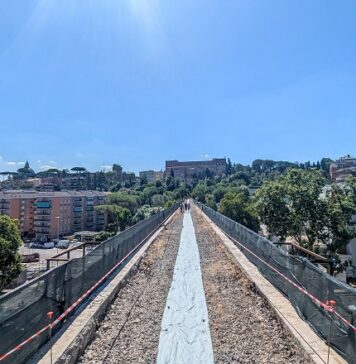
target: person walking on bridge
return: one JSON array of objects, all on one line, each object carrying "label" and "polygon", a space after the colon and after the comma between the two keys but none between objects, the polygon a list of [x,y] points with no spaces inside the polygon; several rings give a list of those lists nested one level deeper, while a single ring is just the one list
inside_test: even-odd
[{"label": "person walking on bridge", "polygon": [[184,204],[185,208],[185,212],[189,213],[190,211],[190,204],[189,200],[186,200]]}]

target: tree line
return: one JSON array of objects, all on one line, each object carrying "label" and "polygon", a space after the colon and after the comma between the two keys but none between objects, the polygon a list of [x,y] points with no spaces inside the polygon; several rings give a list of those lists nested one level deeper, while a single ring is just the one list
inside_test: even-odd
[{"label": "tree line", "polygon": [[[355,229],[350,223],[352,216],[356,214],[356,177],[350,177],[344,185],[330,184],[328,172],[331,160],[324,157],[320,162],[294,163],[282,161],[256,160],[249,166],[233,164],[228,159],[226,174],[222,176],[214,176],[211,172],[203,175],[190,186],[170,174],[164,181],[148,182],[145,178],[130,180],[123,183],[116,180],[113,172],[96,172],[96,182],[101,178],[100,188],[113,192],[107,197],[106,204],[95,208],[108,212],[109,223],[106,229],[98,235],[98,240],[103,240],[150,216],[159,210],[170,206],[188,197],[192,197],[249,228],[256,232],[267,233],[268,237],[275,237],[281,240],[291,239],[303,246],[318,252],[324,247],[326,256],[333,256],[338,253],[344,253],[346,244],[351,238],[355,237]],[[21,241],[18,229],[18,223],[5,216],[0,216],[0,289],[19,273],[20,265],[17,251]],[[89,173],[84,167],[74,167],[71,172],[81,177]],[[57,170],[51,170],[45,175],[66,174]],[[9,274],[4,274],[8,267]]]}]

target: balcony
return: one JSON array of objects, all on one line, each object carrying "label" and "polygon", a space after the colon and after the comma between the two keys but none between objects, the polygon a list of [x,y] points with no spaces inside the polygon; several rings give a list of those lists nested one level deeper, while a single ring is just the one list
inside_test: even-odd
[{"label": "balcony", "polygon": [[35,227],[34,229],[36,233],[43,234],[48,234],[50,233],[50,229],[49,228],[41,227]]},{"label": "balcony", "polygon": [[35,214],[34,219],[36,220],[43,221],[47,221],[51,220],[51,214],[44,214],[40,213],[42,214]]},{"label": "balcony", "polygon": [[45,201],[36,201],[34,204],[34,206],[38,209],[50,209],[51,207],[51,201],[49,201],[43,200]]},{"label": "balcony", "polygon": [[47,209],[39,209],[39,208],[35,210],[35,215],[40,216],[50,216],[51,214],[51,212]]},{"label": "balcony", "polygon": [[39,227],[48,227],[50,226],[50,222],[48,221],[35,221],[34,224],[34,226]]}]

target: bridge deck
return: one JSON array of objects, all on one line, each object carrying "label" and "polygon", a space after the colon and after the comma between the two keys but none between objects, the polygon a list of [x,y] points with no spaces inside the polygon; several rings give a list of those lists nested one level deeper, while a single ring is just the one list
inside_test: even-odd
[{"label": "bridge deck", "polygon": [[[224,250],[220,239],[194,207],[192,214],[200,257],[200,261],[215,363],[310,363],[310,359],[280,323],[263,299],[255,291],[253,286]],[[182,227],[182,215],[177,215],[156,241],[152,244],[137,271],[120,291],[104,320],[101,324],[94,339],[87,348],[83,356],[78,360],[82,363],[153,363],[157,360],[162,320],[167,303],[168,293],[172,283],[173,273],[179,246]]]}]

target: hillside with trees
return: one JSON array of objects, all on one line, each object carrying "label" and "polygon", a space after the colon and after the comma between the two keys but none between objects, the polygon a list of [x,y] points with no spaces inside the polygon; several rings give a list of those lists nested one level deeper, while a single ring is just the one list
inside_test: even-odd
[{"label": "hillside with trees", "polygon": [[9,285],[12,281],[18,277],[22,270],[21,265],[21,258],[18,252],[19,247],[23,244],[21,239],[18,225],[18,221],[14,220],[9,217],[5,215],[1,215],[0,218],[0,292]]},{"label": "hillside with trees", "polygon": [[[342,186],[331,184],[329,177],[330,158],[323,158],[319,161],[305,163],[257,159],[250,165],[244,165],[227,160],[226,174],[220,178],[210,173],[206,173],[196,180],[192,185],[188,185],[171,175],[167,176],[165,180],[148,183],[145,178],[139,179],[131,173],[123,172],[121,166],[115,164],[112,171],[89,172],[85,167],[76,166],[68,170],[51,169],[35,174],[28,163],[16,172],[2,172],[3,177],[7,177],[13,181],[20,181],[17,188],[26,188],[28,177],[47,178],[54,181],[61,180],[70,181],[70,188],[81,190],[90,190],[111,191],[106,204],[97,208],[108,212],[110,222],[107,231],[101,234],[102,240],[148,217],[160,209],[167,207],[190,196],[259,233],[263,227],[267,234],[282,240],[289,238],[310,249],[319,250],[319,243],[327,247],[328,254],[344,251],[346,242],[355,234],[349,223],[351,216],[356,213],[355,179],[351,179]],[[55,190],[61,189],[59,184]]]}]

